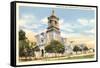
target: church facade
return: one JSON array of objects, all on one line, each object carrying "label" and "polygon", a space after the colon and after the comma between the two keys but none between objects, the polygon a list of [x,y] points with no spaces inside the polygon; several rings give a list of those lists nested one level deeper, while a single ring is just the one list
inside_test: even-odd
[{"label": "church facade", "polygon": [[59,22],[59,18],[55,15],[55,11],[53,10],[52,9],[52,13],[48,18],[48,24],[47,31],[41,33],[35,36],[37,40],[37,44],[38,46],[48,44],[53,40],[57,40],[57,41],[61,42],[61,33],[60,35],[61,31],[60,33]]},{"label": "church facade", "polygon": [[[59,19],[56,15],[54,10],[52,10],[52,14],[48,17],[48,24],[47,31],[43,32],[42,32],[39,34],[35,36],[37,40],[37,45],[40,49],[41,52],[42,50],[45,54],[45,46],[49,44],[52,40],[56,40],[62,43],[63,45],[64,43],[65,48],[65,52],[68,53],[73,52],[72,51],[72,49],[68,44],[67,46],[66,40],[67,42],[67,38],[62,38],[61,36],[61,32],[59,26],[59,22],[60,24]],[[69,52],[69,51],[70,51],[71,52]]]},{"label": "church facade", "polygon": [[48,17],[48,27],[46,32],[47,34],[47,39],[48,41],[47,40],[48,43],[52,41],[53,40],[61,41],[60,29],[59,26],[59,19],[55,14],[54,10],[52,10],[52,12],[51,16]]}]

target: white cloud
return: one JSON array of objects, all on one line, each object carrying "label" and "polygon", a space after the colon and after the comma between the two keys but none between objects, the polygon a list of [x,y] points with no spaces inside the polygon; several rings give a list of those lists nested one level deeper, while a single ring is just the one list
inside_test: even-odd
[{"label": "white cloud", "polygon": [[64,19],[60,19],[59,21],[59,25],[62,25],[64,23]]},{"label": "white cloud", "polygon": [[95,27],[96,21],[95,19],[87,19],[83,18],[85,19],[80,19],[76,20],[81,24],[79,25],[87,26],[85,25],[92,26],[94,25]]},{"label": "white cloud", "polygon": [[84,31],[86,33],[94,35],[96,31],[93,27],[92,29]]},{"label": "white cloud", "polygon": [[77,21],[82,25],[88,25],[89,23],[90,22],[86,19],[78,19]]},{"label": "white cloud", "polygon": [[92,29],[84,32],[90,33],[94,33],[95,31],[95,29]]},{"label": "white cloud", "polygon": [[88,32],[95,33],[95,29],[92,29]]},{"label": "white cloud", "polygon": [[63,37],[67,37],[67,34],[63,32],[61,32],[61,36]]},{"label": "white cloud", "polygon": [[96,25],[96,20],[94,19],[92,19],[90,20],[91,24]]},{"label": "white cloud", "polygon": [[48,20],[47,17],[45,17],[42,19],[41,20],[42,23],[47,25],[48,24]]},{"label": "white cloud", "polygon": [[[61,34],[63,37],[82,37],[82,36],[86,36],[86,37],[94,37],[94,34],[95,34],[95,20],[94,19],[86,19],[84,18],[84,19],[77,19],[76,22],[75,21],[70,23],[70,22],[65,22],[63,19],[61,20],[63,22],[61,23],[61,27],[60,27],[62,31],[62,32]],[[75,22],[75,23],[74,22]]]},{"label": "white cloud", "polygon": [[33,15],[28,14],[30,15],[27,14],[22,15],[19,19],[19,22],[18,22],[20,26],[24,26],[25,25],[30,24],[34,21],[32,20],[35,20],[35,16]]},{"label": "white cloud", "polygon": [[[20,19],[19,19],[19,25],[21,29],[28,29],[28,30],[34,30],[35,32],[38,32],[38,33],[43,30],[43,28],[41,28],[46,23],[40,22],[40,20],[38,20],[38,18],[36,18],[36,16],[33,15],[30,15],[30,14],[24,14],[24,15],[20,16]],[[44,19],[43,21],[45,21]],[[41,29],[40,28],[41,28]]]},{"label": "white cloud", "polygon": [[[63,19],[61,19],[59,20],[59,24],[61,31],[62,38],[63,37],[68,37],[81,36],[80,32],[74,32],[75,30],[84,32],[83,34],[86,33],[92,33],[93,35],[94,31],[94,28],[93,28],[89,30],[83,30],[83,31],[81,30],[84,29],[84,26],[90,27],[91,26],[95,26],[95,20],[93,19],[88,19],[90,20],[83,18],[85,19],[77,19],[75,23],[75,21],[71,22],[68,22]],[[45,24],[46,26],[48,22],[48,21],[47,17],[42,18],[44,19],[38,20],[34,15],[30,15],[26,14],[27,15],[24,15],[20,18],[19,23],[19,25],[24,26],[22,27],[26,27],[24,28],[29,30],[33,31],[31,30],[36,30],[36,33],[41,33],[42,31],[46,31],[46,30],[41,28],[40,30],[41,25]],[[83,28],[81,29],[79,28]],[[27,33],[29,33],[28,31]]]},{"label": "white cloud", "polygon": [[69,32],[73,32],[72,25],[69,23],[64,21],[64,19],[60,19],[59,21],[60,29],[63,31]]},{"label": "white cloud", "polygon": [[[96,20],[94,19],[79,19],[76,21],[78,21],[80,25],[80,26],[85,30],[81,31],[83,35],[85,35],[93,37],[95,33],[96,29],[95,31],[96,24]],[[85,29],[88,28],[90,29]]]},{"label": "white cloud", "polygon": [[18,24],[21,26],[25,24],[26,22],[24,19],[20,19]]},{"label": "white cloud", "polygon": [[26,14],[22,15],[23,20],[24,19],[29,19],[27,20],[31,19],[34,19],[36,17],[33,15],[29,14]]}]

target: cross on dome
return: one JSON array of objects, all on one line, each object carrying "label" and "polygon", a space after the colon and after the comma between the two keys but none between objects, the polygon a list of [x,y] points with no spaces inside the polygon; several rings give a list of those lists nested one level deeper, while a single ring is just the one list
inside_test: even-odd
[{"label": "cross on dome", "polygon": [[52,13],[52,15],[55,15],[55,12],[53,8]]}]

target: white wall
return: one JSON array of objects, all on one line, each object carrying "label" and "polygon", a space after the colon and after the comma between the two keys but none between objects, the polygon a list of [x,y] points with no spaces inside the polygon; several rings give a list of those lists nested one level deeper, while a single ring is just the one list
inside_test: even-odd
[{"label": "white wall", "polygon": [[[10,58],[10,4],[11,0],[0,0],[0,68],[13,68],[8,64],[10,64],[10,60],[9,62]],[[100,64],[100,62],[93,62],[91,63],[84,63],[70,64],[57,65],[53,65],[39,66],[35,66],[34,68],[99,68]],[[100,0],[27,0],[30,1],[44,2],[57,3],[64,3],[68,4],[66,3],[71,4],[81,4],[86,5],[84,4],[91,5],[98,5],[100,7]],[[98,43],[100,40],[100,36],[99,35],[99,40]],[[32,68],[34,67],[32,66],[28,68]],[[99,13],[99,17],[100,19],[100,15]],[[100,53],[100,49],[98,49],[99,51]],[[99,56],[100,58],[100,54],[99,52]],[[100,8],[98,9],[100,10]],[[98,25],[100,26],[100,24]],[[100,29],[100,27],[98,28]],[[99,32],[100,35],[100,31]]]}]

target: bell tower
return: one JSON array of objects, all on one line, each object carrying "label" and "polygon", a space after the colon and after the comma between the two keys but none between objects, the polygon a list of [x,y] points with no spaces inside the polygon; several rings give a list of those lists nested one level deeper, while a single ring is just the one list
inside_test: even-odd
[{"label": "bell tower", "polygon": [[59,28],[59,22],[58,24],[59,19],[60,18],[56,17],[55,12],[56,11],[52,10],[52,13],[50,17],[48,17],[48,29],[52,27],[58,30]]},{"label": "bell tower", "polygon": [[52,10],[52,12],[50,16],[48,18],[48,26],[47,31],[48,37],[47,37],[50,43],[51,40],[55,40],[60,41],[61,39],[59,25],[59,19],[56,15],[54,10]]}]

